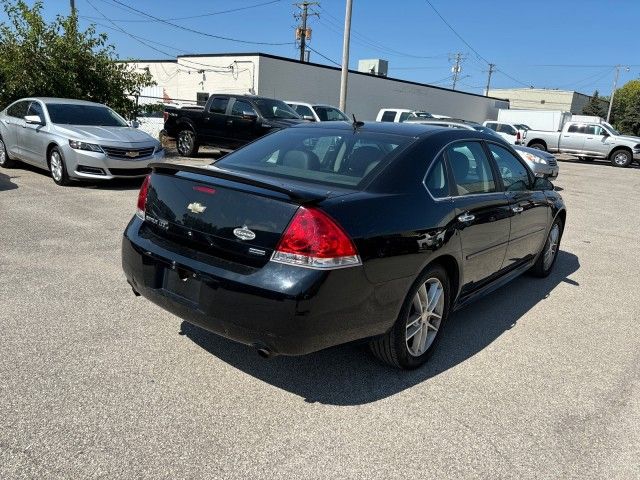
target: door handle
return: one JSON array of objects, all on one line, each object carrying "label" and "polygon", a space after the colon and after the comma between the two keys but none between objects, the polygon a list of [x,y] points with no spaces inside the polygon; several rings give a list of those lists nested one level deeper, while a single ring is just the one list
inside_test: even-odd
[{"label": "door handle", "polygon": [[519,213],[523,212],[524,208],[521,206],[514,206],[513,205],[512,210],[515,213]]},{"label": "door handle", "polygon": [[475,217],[474,215],[467,212],[459,216],[458,215],[458,220],[463,223],[467,223],[472,221],[476,218]]},{"label": "door handle", "polygon": [[227,125],[231,125],[233,124],[233,120],[227,120],[226,123]]}]

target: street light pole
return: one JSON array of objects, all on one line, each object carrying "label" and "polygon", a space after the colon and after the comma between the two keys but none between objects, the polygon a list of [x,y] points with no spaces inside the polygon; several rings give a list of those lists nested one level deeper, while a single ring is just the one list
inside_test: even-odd
[{"label": "street light pole", "polygon": [[346,102],[347,92],[348,74],[349,52],[352,6],[352,0],[346,0],[346,7],[344,31],[343,46],[343,52],[341,76],[340,97],[339,107],[341,111],[346,111]]},{"label": "street light pole", "polygon": [[610,117],[612,109],[613,102],[619,76],[621,66],[617,64],[616,69],[616,74],[615,74],[613,86],[612,91],[610,98],[607,115],[606,119],[607,123],[610,121]]}]

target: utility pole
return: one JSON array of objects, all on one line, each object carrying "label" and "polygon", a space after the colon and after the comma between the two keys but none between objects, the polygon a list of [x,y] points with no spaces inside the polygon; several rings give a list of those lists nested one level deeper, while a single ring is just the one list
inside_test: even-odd
[{"label": "utility pole", "polygon": [[[455,63],[451,70],[453,74],[453,80],[452,89],[455,90],[458,79],[458,77],[462,70],[461,64],[465,57],[464,57],[462,53],[458,52],[453,57]],[[450,61],[452,58],[450,55]]]},{"label": "utility pole", "polygon": [[303,11],[299,14],[293,15],[297,19],[301,19],[302,25],[297,28],[297,36],[300,40],[300,61],[303,62],[305,61],[306,46],[306,42],[310,33],[310,29],[307,29],[307,22],[308,16],[319,16],[319,14],[314,12],[314,13],[309,14],[308,11],[309,6],[314,6],[320,4],[317,2],[312,2],[305,1],[295,4],[293,4]]},{"label": "utility pole", "polygon": [[496,66],[495,64],[490,63],[489,66],[487,83],[485,92],[485,96],[488,96],[488,94],[490,87],[491,78],[493,73]]},{"label": "utility pole", "polygon": [[75,0],[70,0],[70,5],[71,13],[74,14],[75,12]]},{"label": "utility pole", "polygon": [[[623,66],[622,65],[618,65],[614,68],[616,68],[616,73],[614,79],[614,81],[609,103],[607,115],[606,122],[609,122],[611,114],[614,97],[617,88],[617,84],[619,76],[620,70]],[[627,65],[626,69],[627,73],[630,69]]]},{"label": "utility pole", "polygon": [[346,7],[344,31],[342,64],[341,77],[340,98],[339,107],[341,111],[346,111],[347,86],[348,80],[349,49],[350,43],[351,16],[352,12],[352,0],[346,0]]}]

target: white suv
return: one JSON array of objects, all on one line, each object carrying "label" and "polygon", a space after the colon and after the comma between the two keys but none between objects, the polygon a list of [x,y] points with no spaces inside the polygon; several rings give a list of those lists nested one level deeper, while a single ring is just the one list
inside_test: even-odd
[{"label": "white suv", "polygon": [[305,120],[317,122],[326,121],[350,121],[346,114],[337,108],[331,105],[315,104],[293,101],[285,101],[293,110]]},{"label": "white suv", "polygon": [[526,133],[526,129],[519,129],[516,125],[508,123],[496,121],[485,121],[483,125],[493,130],[510,144],[515,145],[520,145],[525,143]]}]

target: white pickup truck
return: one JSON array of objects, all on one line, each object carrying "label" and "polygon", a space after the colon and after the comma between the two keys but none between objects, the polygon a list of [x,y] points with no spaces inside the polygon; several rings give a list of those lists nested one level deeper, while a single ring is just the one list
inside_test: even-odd
[{"label": "white pickup truck", "polygon": [[586,159],[592,159],[597,158],[610,160],[613,165],[619,167],[627,167],[635,161],[640,163],[640,137],[626,136],[622,135],[606,122],[578,122],[570,121],[565,123],[561,131],[557,132],[549,131],[531,130],[527,131],[527,146],[551,152],[566,153]]}]

